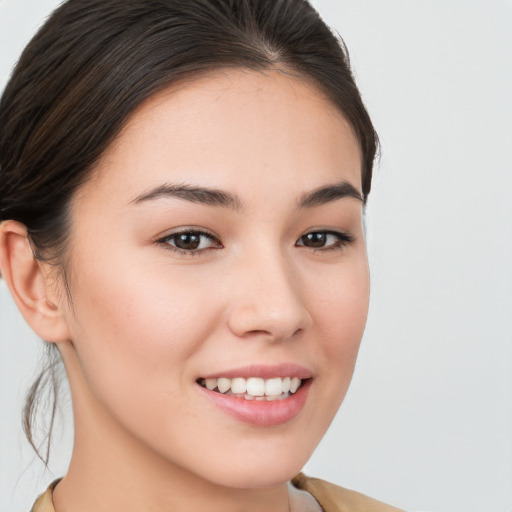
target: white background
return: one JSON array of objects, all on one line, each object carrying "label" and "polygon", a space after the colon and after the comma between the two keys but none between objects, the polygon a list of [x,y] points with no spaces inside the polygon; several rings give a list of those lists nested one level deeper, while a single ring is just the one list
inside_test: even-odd
[{"label": "white background", "polygon": [[[372,276],[372,296],[370,316],[352,387],[329,433],[306,468],[308,472],[410,510],[430,510],[438,512],[512,512],[512,395],[511,390],[512,234],[512,2],[508,0],[317,0],[314,4],[330,25],[339,31],[349,47],[358,82],[382,141],[383,157],[374,182],[367,218]],[[19,419],[23,396],[32,379],[40,346],[19,318],[2,281],[0,285],[0,511],[28,511],[36,494],[65,470],[71,439],[69,421],[65,438],[57,436],[52,471],[45,473],[22,438]],[[6,82],[12,65],[29,37],[57,2],[50,0],[0,0],[0,86]]]}]

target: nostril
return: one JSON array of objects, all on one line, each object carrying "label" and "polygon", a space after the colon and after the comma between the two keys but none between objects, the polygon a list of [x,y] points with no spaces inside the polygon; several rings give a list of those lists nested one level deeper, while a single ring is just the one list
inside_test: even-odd
[{"label": "nostril", "polygon": [[236,309],[232,310],[228,319],[228,323],[229,327],[234,334],[239,337],[248,339],[262,337],[266,338],[270,341],[280,341],[298,337],[302,335],[304,331],[308,329],[312,323],[312,318],[306,309],[296,304],[292,304],[278,309],[270,309],[264,305],[248,307],[238,305]]}]

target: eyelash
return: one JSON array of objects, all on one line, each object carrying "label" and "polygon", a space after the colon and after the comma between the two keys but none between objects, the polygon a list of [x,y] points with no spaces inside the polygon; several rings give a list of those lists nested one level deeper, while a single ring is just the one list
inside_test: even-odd
[{"label": "eyelash", "polygon": [[[172,233],[158,240],[157,243],[163,245],[165,249],[186,256],[191,256],[202,255],[206,252],[212,249],[219,249],[223,247],[218,238],[214,235],[208,232],[196,229],[185,229],[180,231]],[[309,248],[316,252],[320,251],[324,252],[342,249],[355,241],[354,236],[347,232],[330,230],[315,230],[300,236],[294,246]],[[171,241],[175,240],[180,236],[194,236],[199,238],[199,248],[201,244],[201,238],[206,238],[211,241],[216,243],[216,246],[203,248],[185,249],[171,245]],[[331,236],[337,239],[335,242],[327,246],[317,247],[311,247],[304,244],[304,240],[313,235],[327,237]]]}]

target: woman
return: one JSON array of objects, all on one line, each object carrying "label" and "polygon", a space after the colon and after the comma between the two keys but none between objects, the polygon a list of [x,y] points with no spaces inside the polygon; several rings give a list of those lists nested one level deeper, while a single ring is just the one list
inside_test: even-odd
[{"label": "woman", "polygon": [[[299,473],[335,416],[350,381],[367,314],[369,283],[362,214],[370,189],[377,139],[350,72],[345,51],[308,3],[300,0],[220,0],[166,1],[70,0],[57,10],[24,51],[0,103],[0,268],[18,307],[33,330],[63,357],[73,400],[75,443],[68,473],[37,500],[34,512],[95,510],[276,511],[397,510],[368,498]],[[37,384],[29,400],[37,403]]]}]

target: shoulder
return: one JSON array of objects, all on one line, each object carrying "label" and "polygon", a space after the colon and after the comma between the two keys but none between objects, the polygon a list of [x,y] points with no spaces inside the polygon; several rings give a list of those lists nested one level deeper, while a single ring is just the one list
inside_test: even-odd
[{"label": "shoulder", "polygon": [[53,504],[53,490],[60,480],[58,479],[53,482],[44,493],[39,496],[33,506],[30,512],[55,512]]},{"label": "shoulder", "polygon": [[388,505],[359,493],[336,485],[320,479],[308,477],[301,473],[292,480],[292,484],[299,489],[309,492],[318,502],[325,512],[404,512],[399,509]]},{"label": "shoulder", "polygon": [[[324,512],[404,512],[399,509],[385,504],[352,490],[347,489],[317,478],[308,477],[301,473],[292,480],[292,484],[297,488],[310,493],[321,506]],[[52,497],[54,488],[60,480],[55,480],[48,488],[36,501],[31,512],[55,512]]]}]

